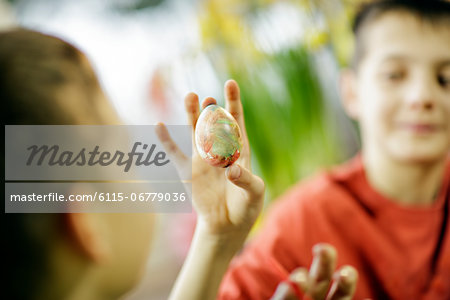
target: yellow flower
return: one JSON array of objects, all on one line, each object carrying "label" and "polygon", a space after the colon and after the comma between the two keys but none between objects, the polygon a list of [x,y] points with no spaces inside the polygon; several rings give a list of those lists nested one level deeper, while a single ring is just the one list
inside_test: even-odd
[{"label": "yellow flower", "polygon": [[319,50],[321,47],[328,43],[329,39],[328,33],[323,30],[311,29],[305,33],[305,35],[304,39],[306,45],[310,50],[315,51]]}]

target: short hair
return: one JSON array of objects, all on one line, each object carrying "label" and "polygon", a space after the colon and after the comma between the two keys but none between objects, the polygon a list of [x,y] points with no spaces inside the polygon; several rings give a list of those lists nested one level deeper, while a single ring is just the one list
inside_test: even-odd
[{"label": "short hair", "polygon": [[355,39],[355,48],[351,63],[351,66],[356,70],[359,64],[363,58],[366,52],[363,32],[367,26],[386,13],[395,11],[396,12],[405,12],[410,14],[422,21],[432,24],[442,24],[442,21],[446,22],[450,21],[450,2],[443,0],[379,0],[364,3],[358,10],[353,22],[352,29]]},{"label": "short hair", "polygon": [[[83,53],[71,44],[53,36],[21,28],[0,32],[0,100],[6,112],[5,117],[6,124],[15,125],[67,125],[84,124],[96,125],[114,123],[118,123],[118,118],[111,104],[104,97],[99,97],[102,92],[99,82],[89,62]],[[64,94],[63,87],[70,87],[81,97],[68,97],[71,95]]]}]

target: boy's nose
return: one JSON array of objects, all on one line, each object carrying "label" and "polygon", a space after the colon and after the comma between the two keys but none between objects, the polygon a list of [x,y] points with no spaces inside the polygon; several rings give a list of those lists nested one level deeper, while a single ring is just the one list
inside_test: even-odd
[{"label": "boy's nose", "polygon": [[412,100],[410,104],[413,109],[424,110],[432,110],[434,107],[434,102],[432,98],[430,97],[417,97],[417,98]]},{"label": "boy's nose", "polygon": [[436,90],[435,84],[431,79],[424,76],[419,78],[411,83],[406,99],[409,106],[416,110],[430,110],[434,109],[436,96],[435,95],[435,88]]}]

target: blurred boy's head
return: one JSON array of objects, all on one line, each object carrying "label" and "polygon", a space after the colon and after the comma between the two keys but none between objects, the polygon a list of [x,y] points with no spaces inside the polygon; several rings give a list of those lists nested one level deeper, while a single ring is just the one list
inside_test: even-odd
[{"label": "blurred boy's head", "polygon": [[1,85],[0,98],[7,107],[6,124],[57,124],[61,125],[88,124],[118,124],[119,120],[114,110],[102,91],[96,76],[87,58],[75,47],[57,38],[28,30],[20,29],[1,33],[0,56],[0,81]]},{"label": "blurred boy's head", "polygon": [[407,163],[428,163],[442,160],[447,154],[450,147],[450,3],[445,1],[386,0],[373,2],[364,6],[355,19],[354,28],[356,43],[352,69],[343,75],[343,98],[348,114],[360,122],[364,154]]},{"label": "blurred boy's head", "polygon": [[[6,294],[13,299],[66,299],[70,297],[77,299],[93,299],[116,298],[131,288],[143,272],[151,238],[152,217],[147,214],[6,214],[8,281]],[[89,62],[83,54],[73,46],[57,38],[28,30],[19,29],[0,33],[0,96],[7,125],[69,125],[86,124],[97,125],[120,124],[119,118],[105,96]]]}]

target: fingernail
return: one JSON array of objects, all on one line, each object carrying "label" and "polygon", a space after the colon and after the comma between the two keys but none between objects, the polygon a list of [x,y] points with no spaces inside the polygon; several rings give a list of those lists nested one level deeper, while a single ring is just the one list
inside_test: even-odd
[{"label": "fingernail", "polygon": [[305,272],[303,270],[299,270],[294,272],[293,273],[290,277],[291,280],[297,283],[301,283],[306,282],[307,278]]},{"label": "fingernail", "polygon": [[313,249],[313,254],[315,255],[319,255],[323,249],[324,248],[323,244],[317,244],[313,246],[312,251]]},{"label": "fingernail", "polygon": [[343,277],[348,277],[350,274],[351,270],[347,267],[343,267],[341,271],[340,272],[340,276]]},{"label": "fingernail", "polygon": [[355,279],[357,275],[353,268],[349,266],[344,266],[339,272],[339,281],[344,282],[342,283],[347,284],[355,280]]},{"label": "fingernail", "polygon": [[232,166],[228,167],[228,171],[230,179],[236,179],[240,177],[241,172],[240,168],[236,165],[230,165]]}]

